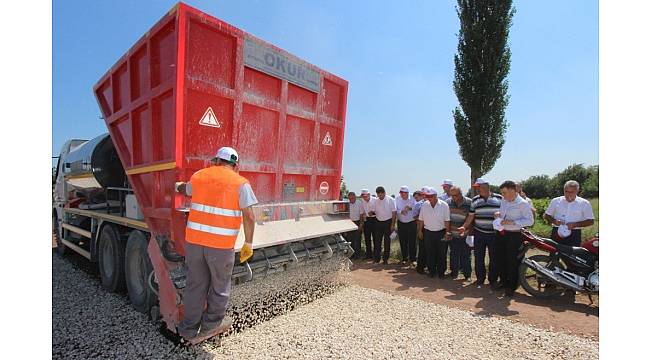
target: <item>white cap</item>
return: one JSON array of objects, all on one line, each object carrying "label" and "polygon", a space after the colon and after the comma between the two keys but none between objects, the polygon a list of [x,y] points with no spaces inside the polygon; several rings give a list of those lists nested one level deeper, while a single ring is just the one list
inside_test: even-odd
[{"label": "white cap", "polygon": [[434,195],[438,196],[436,190],[432,187],[426,186],[425,189],[423,189],[424,194],[429,196]]},{"label": "white cap", "polygon": [[218,158],[227,161],[235,163],[237,163],[239,159],[238,153],[233,148],[227,147],[223,147],[218,150],[218,151],[214,158]]},{"label": "white cap", "polygon": [[453,186],[453,181],[448,179],[445,179],[443,182],[442,186],[449,185],[449,186]]},{"label": "white cap", "polygon": [[361,191],[361,195],[369,195],[370,193],[368,189],[362,189]]},{"label": "white cap", "polygon": [[493,227],[496,231],[500,231],[504,230],[504,226],[501,223],[503,219],[501,218],[496,218],[493,222]]},{"label": "white cap", "polygon": [[558,227],[558,235],[563,238],[565,238],[571,235],[572,232],[571,231],[566,224],[563,224]]},{"label": "white cap", "polygon": [[482,178],[477,178],[475,182],[472,186],[475,187],[477,187],[483,184],[488,184],[488,181]]},{"label": "white cap", "polygon": [[405,186],[401,186],[399,192],[404,192],[408,193],[410,192],[408,186],[404,185]]}]

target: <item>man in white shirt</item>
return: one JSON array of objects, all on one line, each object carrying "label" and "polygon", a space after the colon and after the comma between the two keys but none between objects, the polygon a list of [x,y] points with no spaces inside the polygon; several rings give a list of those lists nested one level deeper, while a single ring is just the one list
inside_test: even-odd
[{"label": "man in white shirt", "polygon": [[371,211],[376,217],[376,222],[374,238],[374,262],[379,263],[382,253],[382,238],[384,247],[383,256],[383,264],[387,266],[390,253],[390,235],[395,229],[395,224],[397,215],[397,211],[395,201],[392,197],[386,196],[385,189],[381,186],[376,188],[377,197],[371,205]]},{"label": "man in white shirt", "polygon": [[401,186],[399,193],[399,197],[396,198],[397,220],[397,228],[403,265],[409,261],[412,263],[416,261],[416,236],[417,226],[413,214],[413,210],[416,202],[414,198],[410,197],[410,193],[407,186]]},{"label": "man in white shirt", "polygon": [[438,199],[446,202],[447,200],[451,198],[450,194],[450,190],[454,185],[452,180],[446,179],[443,182],[442,186],[443,190],[444,193],[438,197]]},{"label": "man in white shirt", "polygon": [[[544,219],[553,225],[551,237],[560,243],[571,246],[579,247],[581,244],[581,229],[594,224],[594,216],[592,207],[589,201],[576,195],[580,190],[578,181],[570,180],[565,183],[564,188],[564,196],[553,198],[544,214]],[[563,237],[557,232],[560,225],[565,225],[571,231],[570,235]]]},{"label": "man in white shirt", "polygon": [[376,199],[377,198],[371,197],[370,193],[368,189],[361,189],[361,195],[362,201],[361,201],[364,211],[365,219],[363,227],[362,232],[364,236],[365,248],[365,255],[364,259],[368,260],[373,258],[373,238],[375,230],[376,224],[376,217],[372,209],[373,204]]},{"label": "man in white shirt", "polygon": [[418,219],[418,238],[424,241],[425,249],[427,257],[427,264],[429,277],[434,277],[437,272],[438,278],[443,278],[447,267],[447,241],[451,239],[450,224],[450,211],[447,203],[438,199],[436,191],[430,187],[426,187],[424,194],[426,201],[421,207]]},{"label": "man in white shirt", "polygon": [[506,296],[512,297],[518,285],[518,271],[520,262],[517,255],[522,242],[521,228],[533,225],[533,217],[530,205],[517,194],[516,185],[513,181],[508,180],[501,184],[500,188],[503,198],[498,212],[495,213],[495,218],[501,218],[500,224],[503,228],[497,234],[494,246],[498,270],[504,287]]},{"label": "man in white shirt", "polygon": [[363,227],[365,212],[361,201],[357,201],[357,198],[355,192],[348,192],[349,208],[349,213],[350,219],[356,224],[358,228],[354,230],[347,233],[346,236],[352,244],[352,249],[354,250],[354,254],[352,255],[351,259],[359,259],[361,252],[361,243],[360,238]]}]

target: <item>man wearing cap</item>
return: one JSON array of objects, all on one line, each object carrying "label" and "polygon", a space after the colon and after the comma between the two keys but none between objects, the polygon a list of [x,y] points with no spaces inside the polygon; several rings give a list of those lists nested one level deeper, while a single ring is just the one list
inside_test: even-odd
[{"label": "man wearing cap", "polygon": [[507,180],[499,186],[503,197],[499,211],[495,215],[500,224],[503,229],[497,233],[494,246],[496,257],[497,266],[505,289],[505,295],[511,297],[518,286],[518,270],[520,261],[517,257],[518,251],[522,243],[522,239],[521,228],[533,225],[534,220],[529,204],[518,195],[516,191],[516,184],[512,181]]},{"label": "man wearing cap", "polygon": [[[425,274],[426,262],[427,262],[426,253],[423,240],[417,237],[416,233],[417,250],[417,254],[416,271],[421,274]],[[413,196],[416,202],[413,208],[413,216],[417,223],[415,224],[417,225],[421,207],[425,202],[424,193],[427,187],[423,187],[422,190],[416,191],[414,192]],[[417,227],[416,230],[417,233]]]},{"label": "man wearing cap", "polygon": [[375,230],[376,224],[376,215],[372,209],[376,198],[370,196],[370,193],[368,189],[362,189],[361,194],[362,202],[361,202],[364,212],[364,224],[362,232],[363,232],[365,244],[365,259],[368,260],[373,258],[373,238]]},{"label": "man wearing cap", "polygon": [[491,192],[488,181],[482,178],[478,178],[472,186],[478,189],[478,195],[473,197],[468,216],[463,226],[458,229],[460,233],[471,231],[474,237],[474,248],[475,270],[477,279],[475,285],[479,288],[483,286],[486,279],[486,272],[485,261],[486,249],[489,253],[490,260],[487,278],[493,290],[497,290],[497,283],[498,273],[496,265],[494,249],[493,245],[495,240],[496,232],[493,227],[493,220],[501,205],[502,196]]},{"label": "man wearing cap", "polygon": [[460,188],[456,186],[452,186],[450,190],[451,198],[446,201],[449,206],[450,214],[450,226],[452,237],[450,244],[450,258],[451,278],[455,279],[461,270],[466,281],[471,278],[471,250],[466,242],[466,234],[464,226],[468,218],[472,202],[470,198],[463,196]]},{"label": "man wearing cap", "polygon": [[427,187],[424,194],[427,201],[421,207],[418,219],[418,237],[423,240],[425,247],[429,277],[434,277],[437,271],[438,278],[443,278],[446,268],[446,253],[447,243],[442,240],[450,240],[450,215],[448,203],[438,200],[436,191],[432,187]]},{"label": "man wearing cap", "polygon": [[442,187],[444,192],[443,194],[439,196],[439,200],[445,201],[446,202],[450,197],[450,190],[453,185],[453,181],[446,178],[443,182]]},{"label": "man wearing cap", "polygon": [[544,219],[553,225],[551,237],[562,244],[578,247],[581,245],[581,229],[594,224],[594,216],[592,207],[589,201],[577,195],[580,189],[578,181],[570,180],[564,184],[564,196],[553,198],[544,214]]},{"label": "man wearing cap", "polygon": [[413,209],[416,202],[414,198],[410,197],[408,186],[401,186],[399,193],[399,197],[395,200],[397,212],[397,228],[402,259],[402,263],[406,263],[410,260],[411,263],[416,261],[416,237],[417,227],[416,222],[413,216]]},{"label": "man wearing cap", "polygon": [[349,214],[350,218],[358,227],[358,228],[347,233],[347,237],[351,243],[354,253],[351,258],[354,259],[359,259],[361,252],[361,243],[360,238],[364,223],[365,212],[363,206],[360,201],[357,201],[356,193],[352,191],[348,193],[349,207]]},{"label": "man wearing cap", "polygon": [[212,165],[193,174],[189,182],[176,182],[176,191],[192,197],[185,235],[185,262],[187,266],[187,284],[184,291],[184,317],[178,327],[179,334],[188,340],[198,337],[207,336],[226,330],[233,321],[224,318],[230,295],[231,279],[235,258],[234,246],[243,221],[245,243],[240,252],[240,262],[246,262],[253,254],[252,245],[255,221],[252,205],[256,204],[257,200],[247,179],[238,174],[237,167],[239,160],[237,152],[230,147],[221,147],[211,161]]},{"label": "man wearing cap", "polygon": [[382,253],[382,238],[384,243],[383,260],[384,265],[388,264],[388,259],[390,255],[390,244],[391,240],[390,235],[395,229],[395,224],[397,215],[397,211],[395,201],[392,197],[386,196],[385,189],[381,186],[376,188],[377,197],[372,205],[372,210],[376,217],[376,222],[374,238],[374,262],[379,263]]}]

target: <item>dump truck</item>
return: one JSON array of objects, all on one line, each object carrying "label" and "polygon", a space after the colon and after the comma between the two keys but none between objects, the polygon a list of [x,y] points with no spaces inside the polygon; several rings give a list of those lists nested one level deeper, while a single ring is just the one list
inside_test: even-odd
[{"label": "dump truck", "polygon": [[[193,173],[208,166],[220,146],[234,147],[240,154],[239,173],[248,179],[259,201],[253,208],[257,221],[253,242],[254,256],[245,263],[236,262],[232,274],[233,288],[311,263],[348,260],[353,251],[341,234],[357,228],[348,218],[348,203],[339,200],[348,82],[248,33],[180,2],[166,14],[119,59],[94,85],[93,90],[108,132],[93,139],[70,139],[62,148],[56,168],[52,217],[58,253],[76,252],[97,265],[102,286],[113,293],[126,290],[133,308],[161,320],[169,331],[175,332],[183,316],[183,291],[186,281],[186,267],[184,261],[185,230],[191,198],[175,192],[175,183],[189,180]],[[236,260],[244,239],[241,230],[235,246]]]}]

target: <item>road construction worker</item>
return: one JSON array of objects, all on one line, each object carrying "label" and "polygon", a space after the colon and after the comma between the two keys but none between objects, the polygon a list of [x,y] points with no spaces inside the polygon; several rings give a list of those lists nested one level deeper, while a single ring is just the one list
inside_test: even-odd
[{"label": "road construction worker", "polygon": [[176,191],[192,197],[186,230],[185,261],[188,269],[187,276],[187,284],[184,294],[184,317],[179,325],[178,332],[187,340],[219,333],[229,328],[232,321],[225,318],[226,309],[230,297],[231,277],[235,259],[235,243],[243,221],[245,241],[240,253],[240,263],[247,261],[253,255],[252,244],[255,222],[255,216],[252,209],[257,200],[247,179],[238,174],[237,168],[239,160],[237,152],[229,147],[221,147],[212,161],[212,165],[193,174],[189,183],[176,183]]}]

